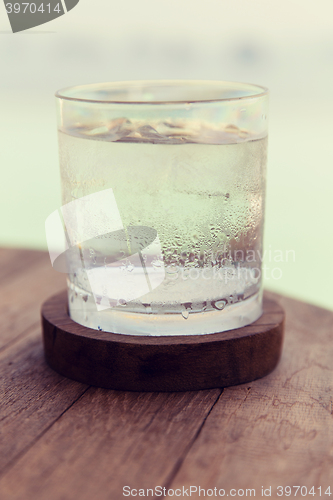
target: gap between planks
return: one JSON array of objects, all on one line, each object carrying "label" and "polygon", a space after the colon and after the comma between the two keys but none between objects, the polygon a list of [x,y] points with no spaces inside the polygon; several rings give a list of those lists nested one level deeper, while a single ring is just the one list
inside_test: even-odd
[{"label": "gap between planks", "polygon": [[78,402],[91,387],[87,386],[82,392],[68,407],[59,414],[57,418],[56,418],[38,435],[33,439],[34,440],[22,450],[14,457],[10,461],[3,469],[0,473],[0,480],[10,471],[17,461],[21,459],[31,449],[53,426],[64,414]]},{"label": "gap between planks", "polygon": [[[174,467],[166,481],[163,487],[167,490],[169,489],[171,485],[178,473],[191,449],[201,433],[202,430],[213,409],[219,400],[224,390],[222,387],[216,399],[213,403],[210,409],[207,414],[204,418],[195,435],[186,448],[183,453],[176,462]],[[155,496],[153,500],[157,500],[158,496]]]},{"label": "gap between planks", "polygon": [[200,433],[209,415],[221,394],[221,390],[180,393],[134,393],[102,390],[91,387],[56,421],[48,429],[12,466],[1,480],[0,488],[2,500],[13,499],[22,499],[24,494],[24,500],[48,498],[50,500],[81,498],[85,500],[96,496],[97,487],[99,500],[120,499],[122,486],[129,482],[144,482],[148,488],[153,477],[160,485],[172,479],[172,475],[177,472],[176,463],[180,466],[179,457],[183,460]]}]

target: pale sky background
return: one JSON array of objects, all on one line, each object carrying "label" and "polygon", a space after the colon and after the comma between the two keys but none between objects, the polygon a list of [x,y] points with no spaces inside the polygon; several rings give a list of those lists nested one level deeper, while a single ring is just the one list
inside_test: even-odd
[{"label": "pale sky background", "polygon": [[[109,0],[80,0],[79,4],[67,14],[46,24],[24,32],[12,34],[4,5],[0,3],[0,166],[1,170],[0,199],[1,218],[0,245],[34,248],[46,248],[44,222],[47,216],[61,205],[54,97],[54,90],[76,84],[141,79],[198,79],[230,80],[261,84],[270,88],[270,122],[265,246],[266,250],[295,250],[295,262],[277,263],[283,273],[280,280],[268,279],[265,284],[268,288],[333,309],[333,145],[333,4],[331,0],[158,0],[150,0],[113,2]],[[266,264],[275,268],[274,261]]]}]

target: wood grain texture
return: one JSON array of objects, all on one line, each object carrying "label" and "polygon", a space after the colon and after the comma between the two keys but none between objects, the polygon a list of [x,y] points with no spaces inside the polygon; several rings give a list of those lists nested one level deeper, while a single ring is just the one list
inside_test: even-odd
[{"label": "wood grain texture", "polygon": [[0,482],[0,496],[1,500],[46,499],[71,499],[90,500],[94,498],[99,500],[122,499],[122,487],[129,484],[147,488],[155,484],[163,484],[168,481],[176,464],[187,452],[219,394],[221,390],[181,393],[147,393],[115,392],[102,389],[91,388],[78,402],[69,409],[22,459],[18,460],[15,465]]},{"label": "wood grain texture", "polygon": [[[53,270],[51,266],[49,257],[46,252],[36,252],[36,259],[31,254],[32,251],[16,250],[13,255],[13,249],[3,251],[0,255],[0,273],[4,274],[5,270],[11,270],[11,274],[7,273],[5,279],[0,280],[0,316],[1,320],[0,351],[21,336],[25,334],[33,325],[38,327],[40,322],[39,318],[40,306],[46,297],[64,288],[65,284],[65,276]],[[9,256],[15,260],[18,264],[19,271],[17,272],[13,266],[8,264]],[[4,261],[1,260],[1,254]],[[25,263],[24,267],[21,263]]]},{"label": "wood grain texture", "polygon": [[170,486],[175,489],[181,485],[199,485],[203,488],[256,488],[258,493],[262,486],[272,486],[272,498],[278,498],[277,486],[306,485],[309,491],[312,486],[326,488],[330,485],[333,492],[333,313],[310,305],[289,299],[280,299],[287,313],[285,346],[280,364],[271,375],[254,383],[225,390],[214,407],[199,437]]},{"label": "wood grain texture", "polygon": [[40,305],[47,293],[52,293],[64,287],[64,276],[52,270],[47,252],[12,249],[0,249],[0,313],[1,317],[0,350],[0,475],[8,468],[13,461],[25,450],[86,390],[86,386],[63,378],[50,369],[45,362],[41,347],[41,336],[39,316]]},{"label": "wood grain texture", "polygon": [[7,279],[12,280],[15,275],[24,273],[27,269],[40,264],[41,260],[46,262],[47,255],[44,251],[28,250],[22,250],[14,248],[0,248],[0,281],[2,285]]},{"label": "wood grain texture", "polygon": [[[7,339],[0,357],[0,368],[3,382],[0,395],[0,427],[2,438],[0,452],[3,467],[0,482],[0,500],[122,500],[122,487],[128,485],[134,488],[152,488],[158,485],[173,487],[192,484],[211,489],[220,484],[224,488],[256,488],[256,497],[261,497],[261,486],[291,485],[326,486],[329,481],[333,492],[333,381],[332,377],[333,343],[333,312],[273,294],[268,295],[280,300],[286,311],[286,331],[282,358],[277,368],[265,378],[233,388],[183,393],[129,393],[90,388],[85,392],[85,386],[65,379],[48,368],[43,359],[39,314],[40,305],[45,298],[58,291],[64,285],[57,282],[59,276],[41,262],[25,282],[38,296],[17,293],[21,298],[21,308],[1,311],[2,327],[0,338]],[[13,280],[19,286],[22,282],[19,271]],[[271,499],[284,498],[277,496],[272,488]],[[297,498],[321,498],[317,495],[302,497],[298,494]],[[16,342],[8,343],[12,333]],[[32,276],[38,277],[38,282],[33,282]],[[16,293],[14,285],[10,293]]]},{"label": "wood grain texture", "polygon": [[9,347],[0,354],[0,377],[1,381],[0,402],[0,476],[15,459],[24,451],[58,419],[67,408],[83,394],[87,386],[64,378],[57,374],[46,365],[41,347],[40,328],[35,327],[19,342]]},{"label": "wood grain texture", "polygon": [[284,311],[275,300],[264,299],[264,314],[255,322],[248,326],[225,332],[207,335],[191,335],[158,337],[122,335],[94,330],[80,325],[71,320],[67,312],[67,293],[65,291],[45,301],[42,309],[43,333],[46,359],[50,366],[63,375],[78,381],[100,387],[122,390],[145,391],[174,391],[197,390],[228,386],[255,380],[270,373],[275,367],[280,357],[283,337]]}]

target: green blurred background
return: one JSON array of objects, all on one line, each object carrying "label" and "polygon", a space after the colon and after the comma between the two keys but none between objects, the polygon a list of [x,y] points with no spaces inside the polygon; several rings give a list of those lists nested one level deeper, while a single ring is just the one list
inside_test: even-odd
[{"label": "green blurred background", "polygon": [[[107,0],[80,0],[79,4],[67,14],[49,23],[21,33],[12,34],[4,5],[0,4],[0,48],[1,144],[0,151],[1,181],[0,185],[1,221],[0,245],[5,246],[46,249],[44,222],[47,216],[61,205],[54,96],[55,90],[71,85],[107,81],[143,79],[195,79],[234,80],[260,84],[270,88],[270,126],[265,237],[266,264],[270,270],[265,281],[266,288],[333,309],[333,255],[333,153],[332,142],[333,124],[333,5],[331,0],[204,0],[150,0],[118,2]],[[288,261],[276,262],[269,257],[279,251],[285,256],[287,250],[294,250],[295,260],[290,253]],[[272,272],[277,266],[282,272]]]}]

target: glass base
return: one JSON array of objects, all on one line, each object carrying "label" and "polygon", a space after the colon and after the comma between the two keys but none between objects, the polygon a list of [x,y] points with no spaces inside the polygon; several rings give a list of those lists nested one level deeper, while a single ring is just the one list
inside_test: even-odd
[{"label": "glass base", "polygon": [[173,314],[133,313],[116,310],[112,308],[102,311],[97,311],[95,304],[87,301],[82,308],[82,299],[77,297],[77,303],[71,291],[71,297],[69,301],[69,313],[72,320],[82,325],[92,329],[120,334],[135,335],[158,336],[193,335],[209,334],[231,330],[251,324],[262,315],[262,293],[258,292],[250,297],[234,304],[229,304],[222,310],[195,312],[184,314]]}]

